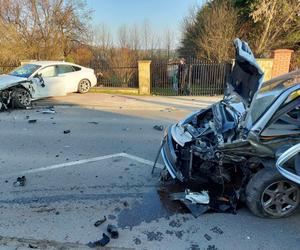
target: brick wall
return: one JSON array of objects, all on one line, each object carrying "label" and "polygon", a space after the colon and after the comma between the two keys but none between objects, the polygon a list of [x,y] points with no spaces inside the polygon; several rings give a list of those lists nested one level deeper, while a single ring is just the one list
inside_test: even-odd
[{"label": "brick wall", "polygon": [[274,50],[272,53],[273,58],[272,77],[273,78],[275,77],[289,72],[290,66],[291,57],[293,50],[285,49],[277,49],[279,50]]}]

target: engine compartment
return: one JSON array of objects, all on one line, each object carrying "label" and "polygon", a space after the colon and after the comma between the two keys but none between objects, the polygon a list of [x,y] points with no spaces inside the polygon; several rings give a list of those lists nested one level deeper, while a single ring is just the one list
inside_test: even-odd
[{"label": "engine compartment", "polygon": [[180,165],[180,169],[186,181],[205,179],[221,185],[221,188],[224,189],[225,184],[234,181],[240,182],[242,178],[244,170],[239,167],[246,159],[245,157],[236,155],[231,151],[226,150],[226,145],[230,145],[233,142],[240,139],[241,135],[239,127],[240,115],[230,107],[221,101],[210,108],[196,115],[186,123],[181,125],[184,132],[187,132],[191,135],[192,139],[183,145],[179,145],[176,141],[173,142],[176,154],[178,157],[178,164]]}]

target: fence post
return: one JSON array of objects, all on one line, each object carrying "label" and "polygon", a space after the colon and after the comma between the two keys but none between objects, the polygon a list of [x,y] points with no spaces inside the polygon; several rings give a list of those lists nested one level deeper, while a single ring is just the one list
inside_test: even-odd
[{"label": "fence post", "polygon": [[150,95],[150,84],[151,86],[150,77],[150,70],[151,60],[139,60],[138,63],[138,70],[139,88],[139,94],[142,95]]},{"label": "fence post", "polygon": [[276,49],[278,50],[274,50],[272,54],[274,59],[273,64],[272,76],[273,78],[275,77],[289,72],[291,56],[293,52],[293,50],[285,49]]}]

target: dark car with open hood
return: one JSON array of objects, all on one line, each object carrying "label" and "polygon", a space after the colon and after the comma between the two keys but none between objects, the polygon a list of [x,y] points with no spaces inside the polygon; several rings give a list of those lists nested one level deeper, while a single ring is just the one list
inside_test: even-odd
[{"label": "dark car with open hood", "polygon": [[290,147],[300,142],[300,71],[295,71],[267,81],[263,82],[264,72],[257,63],[251,50],[246,42],[235,38],[236,59],[226,86],[224,98],[220,101],[205,109],[200,110],[181,121],[169,127],[164,136],[162,144],[161,153],[164,163],[169,174],[172,178],[184,183],[197,182],[208,182],[214,187],[212,191],[222,194],[227,189],[233,190],[239,200],[245,201],[250,210],[257,216],[276,218],[289,216],[296,211],[300,201],[300,190],[298,184],[287,179],[276,170],[276,159]]}]

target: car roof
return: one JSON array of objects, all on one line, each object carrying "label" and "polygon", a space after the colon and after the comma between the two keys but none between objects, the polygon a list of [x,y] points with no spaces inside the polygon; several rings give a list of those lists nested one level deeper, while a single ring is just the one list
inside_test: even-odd
[{"label": "car roof", "polygon": [[32,62],[28,62],[28,64],[33,64],[41,66],[45,66],[58,64],[69,65],[76,66],[80,66],[72,63],[70,63],[63,61],[30,61]]}]

